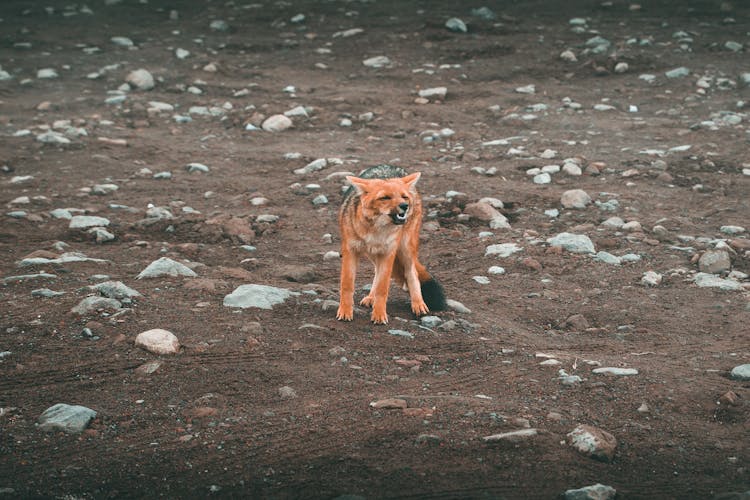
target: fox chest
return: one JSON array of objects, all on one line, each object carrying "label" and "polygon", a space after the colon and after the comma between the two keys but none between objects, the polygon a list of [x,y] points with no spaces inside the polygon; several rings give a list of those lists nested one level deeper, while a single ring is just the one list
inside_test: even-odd
[{"label": "fox chest", "polygon": [[387,255],[396,251],[400,241],[400,233],[397,231],[381,231],[376,233],[362,235],[349,242],[350,249],[356,253],[373,256]]}]

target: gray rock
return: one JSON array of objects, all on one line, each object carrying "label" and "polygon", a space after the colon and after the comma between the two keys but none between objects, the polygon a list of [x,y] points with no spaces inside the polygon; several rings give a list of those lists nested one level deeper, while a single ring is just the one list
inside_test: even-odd
[{"label": "gray rock", "polygon": [[51,79],[58,78],[59,76],[56,70],[52,68],[42,68],[44,69],[39,69],[37,72],[37,78],[40,79]]},{"label": "gray rock", "polygon": [[50,216],[51,216],[56,219],[64,219],[68,220],[72,219],[73,216],[69,209],[58,208],[53,210],[49,212]]},{"label": "gray rock", "polygon": [[440,325],[444,321],[440,317],[431,315],[430,315],[420,317],[420,322],[422,326],[429,328],[435,328]]},{"label": "gray rock", "polygon": [[592,202],[591,198],[584,190],[578,189],[572,189],[564,192],[561,197],[561,203],[564,208],[573,209],[583,209]]},{"label": "gray rock", "polygon": [[294,173],[298,175],[303,175],[322,170],[328,166],[328,161],[324,158],[320,158],[310,162],[304,167],[294,170]]},{"label": "gray rock", "polygon": [[301,294],[285,289],[265,285],[251,284],[238,286],[231,294],[224,296],[223,305],[229,307],[271,309],[275,305],[283,303],[289,298]]},{"label": "gray rock", "polygon": [[40,415],[37,421],[39,428],[45,431],[56,431],[60,430],[70,434],[80,433],[85,430],[88,425],[96,416],[97,412],[89,408],[82,406],[59,403],[47,409]]},{"label": "gray rock", "polygon": [[750,364],[744,364],[736,366],[731,370],[730,377],[735,380],[746,381],[750,381]]},{"label": "gray rock", "polygon": [[613,487],[597,483],[597,484],[577,489],[573,489],[567,490],[564,494],[564,500],[609,500],[614,499],[616,495],[616,491]]},{"label": "gray rock", "polygon": [[718,288],[725,291],[740,291],[744,289],[739,282],[729,279],[720,278],[712,274],[704,273],[697,273],[694,278],[694,281],[697,286],[703,288]]},{"label": "gray rock", "polygon": [[3,284],[6,284],[16,282],[23,282],[31,280],[40,279],[55,279],[58,277],[56,275],[42,272],[40,273],[23,275],[19,275],[9,276],[2,279]]},{"label": "gray rock", "polygon": [[418,95],[424,98],[435,98],[444,99],[447,94],[447,87],[435,87],[433,88],[428,88],[419,90]]},{"label": "gray rock", "polygon": [[546,240],[550,246],[558,246],[573,253],[595,253],[595,248],[593,243],[589,237],[585,235],[581,235],[564,232]]},{"label": "gray rock", "polygon": [[166,257],[162,257],[148,265],[137,277],[137,279],[148,278],[152,278],[164,276],[173,276],[171,277],[182,276],[194,277],[198,275],[193,270],[182,264]]},{"label": "gray rock", "polygon": [[180,346],[179,340],[172,332],[159,328],[145,331],[138,334],[135,340],[135,345],[155,354],[163,355],[166,354],[175,354],[179,352]]},{"label": "gray rock", "polygon": [[724,250],[708,250],[702,254],[698,262],[699,270],[704,273],[717,274],[731,270],[731,260],[728,252]]},{"label": "gray rock", "polygon": [[65,292],[59,292],[46,288],[42,288],[40,289],[36,289],[31,291],[31,295],[35,297],[52,298],[65,294]]},{"label": "gray rock", "polygon": [[62,134],[58,132],[50,130],[36,136],[36,140],[43,143],[52,144],[69,144],[71,143],[70,139],[69,139]]},{"label": "gray rock", "polygon": [[594,258],[596,260],[607,264],[620,265],[622,260],[620,257],[616,256],[605,251],[598,251]]},{"label": "gray rock", "polygon": [[123,47],[130,47],[135,46],[133,42],[130,38],[126,37],[119,36],[115,36],[110,39],[110,41],[116,45]]},{"label": "gray rock", "polygon": [[279,388],[279,394],[282,399],[294,399],[298,397],[296,392],[292,387],[286,386],[282,386],[284,387]]},{"label": "gray rock", "polygon": [[42,257],[36,257],[23,259],[18,263],[19,267],[24,267],[34,265],[57,264],[62,264],[80,262],[108,262],[102,259],[90,258],[81,253],[75,252],[62,253],[59,257],[53,259]]},{"label": "gray rock", "polygon": [[107,311],[116,311],[121,309],[122,305],[118,300],[97,296],[91,296],[83,299],[75,306],[71,310],[71,312],[82,316],[95,313],[102,310]]},{"label": "gray rock", "polygon": [[96,242],[99,243],[104,243],[110,241],[112,241],[116,239],[115,235],[111,233],[105,229],[100,227],[95,227],[89,229],[86,233],[93,235]]},{"label": "gray rock", "polygon": [[742,227],[743,226],[729,225],[724,225],[726,226],[721,226],[720,231],[723,233],[731,235],[735,235],[740,234],[746,232],[746,228]]},{"label": "gray rock", "polygon": [[155,84],[154,78],[150,72],[144,69],[136,69],[138,70],[131,71],[126,77],[125,81],[132,86],[140,90],[150,90],[154,88]]},{"label": "gray rock", "polygon": [[690,74],[690,70],[685,67],[679,67],[666,72],[665,71],[665,75],[669,78],[673,79],[680,78],[684,78]]},{"label": "gray rock", "polygon": [[451,299],[446,299],[446,303],[449,310],[464,314],[470,314],[472,311],[461,303],[461,302]]},{"label": "gray rock", "polygon": [[211,21],[211,22],[209,26],[211,30],[225,32],[229,31],[230,28],[228,23],[227,22],[223,20],[218,19]]},{"label": "gray rock", "polygon": [[69,229],[88,229],[92,227],[104,227],[109,226],[110,222],[107,218],[96,216],[75,215],[71,219],[69,225]]},{"label": "gray rock", "polygon": [[540,185],[547,184],[551,183],[551,177],[549,173],[543,172],[538,174],[533,177],[533,182]]},{"label": "gray rock", "polygon": [[595,368],[597,369],[592,370],[592,373],[597,374],[601,374],[619,376],[630,376],[638,374],[638,370],[631,368],[607,367]]},{"label": "gray rock", "polygon": [[457,32],[466,33],[468,30],[465,22],[458,18],[453,17],[447,20],[445,24],[445,27],[452,31]]},{"label": "gray rock", "polygon": [[408,338],[413,339],[414,335],[411,333],[407,331],[398,329],[390,329],[389,328],[388,333],[395,336],[399,336]]},{"label": "gray rock", "polygon": [[89,287],[91,289],[106,297],[119,300],[126,299],[130,299],[143,296],[139,292],[131,288],[119,281],[105,281]]}]

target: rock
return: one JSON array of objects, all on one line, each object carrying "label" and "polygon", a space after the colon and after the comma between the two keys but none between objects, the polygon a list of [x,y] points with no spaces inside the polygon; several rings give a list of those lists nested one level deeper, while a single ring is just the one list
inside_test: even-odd
[{"label": "rock", "polygon": [[730,377],[735,380],[744,381],[750,381],[750,364],[745,364],[736,366],[732,369],[730,373]]},{"label": "rock", "polygon": [[150,72],[144,69],[136,69],[138,70],[131,71],[126,77],[125,81],[132,86],[140,90],[150,90],[154,88],[155,84],[154,78]]},{"label": "rock", "polygon": [[376,409],[403,409],[407,408],[407,404],[406,400],[397,398],[389,398],[385,399],[374,401],[369,404],[370,407]]},{"label": "rock", "polygon": [[724,250],[708,250],[702,254],[698,262],[699,270],[704,273],[717,274],[731,270],[731,260],[728,252]]},{"label": "rock", "polygon": [[284,386],[280,388],[279,389],[279,394],[282,399],[294,399],[298,397],[296,391],[292,388],[288,386]]},{"label": "rock", "polygon": [[149,278],[153,278],[165,276],[172,276],[170,277],[183,276],[194,277],[198,275],[192,270],[183,264],[166,257],[162,257],[148,265],[135,279]]},{"label": "rock", "polygon": [[162,362],[158,360],[153,360],[143,364],[139,366],[135,369],[135,373],[142,376],[149,375],[153,373],[161,367]]},{"label": "rock", "polygon": [[461,19],[453,17],[447,20],[444,26],[451,31],[465,33],[469,32],[466,25]]},{"label": "rock", "polygon": [[472,311],[461,303],[461,302],[451,299],[446,299],[446,302],[448,309],[454,311],[458,313],[466,314],[470,314]]},{"label": "rock", "polygon": [[71,309],[71,313],[83,316],[84,315],[93,314],[100,310],[109,311],[116,311],[122,308],[122,304],[117,300],[105,297],[91,296],[83,299],[75,306]]},{"label": "rock", "polygon": [[617,376],[630,376],[638,374],[638,370],[630,368],[608,367],[595,368],[597,369],[592,370],[592,373],[597,374],[601,374]]},{"label": "rock", "polygon": [[105,281],[89,287],[91,289],[106,297],[119,300],[126,299],[130,299],[143,296],[139,292],[127,286],[123,283],[119,281]]},{"label": "rock", "polygon": [[670,79],[683,78],[690,74],[690,70],[685,67],[679,67],[666,72],[665,71],[665,75]]},{"label": "rock", "polygon": [[605,431],[589,425],[583,424],[578,426],[566,436],[568,444],[580,452],[601,461],[608,462],[612,460],[617,445],[617,441],[613,435]]},{"label": "rock", "polygon": [[114,36],[116,37],[111,37],[110,41],[114,44],[123,47],[133,47],[134,45],[133,41],[130,38],[126,37],[118,36]]},{"label": "rock", "polygon": [[515,88],[515,92],[523,94],[535,94],[536,90],[534,84],[530,84],[528,85]]},{"label": "rock", "polygon": [[726,226],[721,226],[720,231],[725,234],[734,235],[740,234],[746,232],[746,228],[745,228],[741,226],[731,225],[724,225]]},{"label": "rock", "polygon": [[46,68],[42,69],[37,70],[37,78],[40,79],[51,79],[58,78],[59,76],[56,70],[52,68]]},{"label": "rock", "polygon": [[322,170],[328,166],[328,161],[324,158],[319,158],[309,163],[304,167],[294,170],[294,173],[298,175],[303,175]]},{"label": "rock", "polygon": [[59,292],[51,290],[47,288],[42,288],[40,289],[36,289],[31,291],[31,295],[35,297],[52,298],[65,294],[65,292]]},{"label": "rock", "polygon": [[286,116],[282,114],[275,114],[264,120],[261,126],[264,131],[271,132],[280,132],[288,129],[292,127],[293,123],[291,119]]},{"label": "rock", "polygon": [[573,314],[566,319],[564,323],[565,327],[575,330],[582,331],[589,327],[588,321],[583,314]]},{"label": "rock", "polygon": [[114,234],[111,233],[105,229],[100,227],[95,227],[88,230],[87,229],[87,233],[93,235],[96,242],[99,243],[104,243],[109,241],[113,241],[116,238]]},{"label": "rock", "polygon": [[50,130],[36,136],[36,140],[43,143],[50,144],[69,144],[71,143],[70,139],[69,139],[62,134],[58,132]]},{"label": "rock", "polygon": [[391,60],[388,57],[384,56],[376,56],[363,60],[363,64],[367,67],[376,68],[380,68],[392,65],[391,64]]},{"label": "rock", "polygon": [[591,198],[584,190],[578,189],[572,189],[564,192],[561,197],[561,203],[564,208],[573,209],[583,209],[592,202]]},{"label": "rock", "polygon": [[739,282],[729,279],[720,278],[712,274],[704,273],[697,273],[694,277],[694,281],[697,286],[703,288],[718,288],[725,291],[740,291],[744,289]]},{"label": "rock", "polygon": [[388,332],[391,335],[409,338],[409,339],[413,339],[414,338],[414,334],[405,330],[397,329],[389,329]]},{"label": "rock", "polygon": [[567,62],[577,62],[578,60],[575,54],[572,50],[566,50],[561,53],[559,57],[563,60]]},{"label": "rock", "polygon": [[482,202],[471,203],[466,205],[463,211],[464,213],[482,221],[488,222],[499,217],[504,217],[498,210],[488,203]]},{"label": "rock", "polygon": [[45,431],[56,431],[60,430],[70,434],[74,434],[83,432],[91,421],[96,417],[97,412],[89,408],[83,406],[58,403],[47,409],[40,415],[37,421],[39,428]]},{"label": "rock", "polygon": [[175,354],[179,352],[180,346],[179,340],[172,332],[158,328],[145,331],[138,334],[135,340],[135,345],[155,354],[163,355],[166,354]]},{"label": "rock", "polygon": [[551,177],[549,173],[543,172],[538,174],[533,177],[533,182],[540,185],[547,184],[551,183]]},{"label": "rock", "polygon": [[436,316],[428,315],[420,317],[420,322],[422,326],[429,328],[435,328],[440,325],[444,321],[440,317]]},{"label": "rock", "polygon": [[92,227],[104,227],[109,226],[110,222],[107,218],[96,216],[87,216],[77,215],[70,218],[69,229],[88,229]]},{"label": "rock", "polygon": [[588,486],[578,489],[573,489],[567,490],[564,494],[564,500],[610,500],[614,499],[616,495],[616,491],[613,487],[597,483],[596,485]]},{"label": "rock", "polygon": [[555,247],[561,247],[564,249],[573,253],[595,253],[595,248],[593,243],[588,236],[564,232],[546,240],[549,245]]},{"label": "rock", "polygon": [[518,443],[530,437],[536,436],[538,433],[537,429],[533,428],[527,428],[529,429],[524,429],[496,434],[482,437],[482,441],[486,443],[493,443],[507,441],[505,442]]},{"label": "rock", "polygon": [[502,244],[495,244],[487,246],[485,250],[485,256],[496,256],[501,258],[505,258],[515,253],[522,251],[524,249],[513,243],[506,243]]},{"label": "rock", "polygon": [[424,98],[434,98],[445,99],[447,92],[447,87],[436,87],[432,88],[423,89],[419,90],[418,95]]},{"label": "rock", "polygon": [[649,286],[651,287],[660,285],[662,281],[662,275],[653,271],[648,271],[643,274],[641,279],[641,283],[645,286]]},{"label": "rock", "polygon": [[300,283],[310,283],[316,281],[318,277],[313,266],[295,265],[287,265],[279,268],[279,275],[289,281]]},{"label": "rock", "polygon": [[620,265],[622,261],[621,258],[609,253],[605,251],[600,251],[595,255],[594,260],[608,264],[616,265]]},{"label": "rock", "polygon": [[197,172],[202,173],[208,173],[210,170],[210,168],[204,164],[198,163],[192,162],[194,163],[190,163],[185,166],[185,171],[186,169],[188,173],[193,173]]},{"label": "rock", "polygon": [[231,294],[224,296],[223,305],[227,307],[249,308],[272,309],[273,306],[284,302],[290,297],[299,295],[299,293],[284,289],[265,285],[251,284],[238,286]]}]

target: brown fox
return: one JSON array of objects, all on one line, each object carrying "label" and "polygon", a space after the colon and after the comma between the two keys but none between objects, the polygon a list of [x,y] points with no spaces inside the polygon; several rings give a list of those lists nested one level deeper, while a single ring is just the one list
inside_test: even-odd
[{"label": "brown fox", "polygon": [[341,235],[341,253],[340,300],[337,316],[338,320],[351,321],[353,317],[353,299],[356,271],[361,257],[368,257],[375,265],[375,276],[369,293],[359,304],[372,307],[371,321],[377,324],[387,324],[386,305],[391,279],[409,291],[412,311],[417,315],[424,315],[430,310],[446,310],[446,299],[442,286],[432,277],[418,260],[419,234],[422,222],[422,202],[415,186],[421,175],[420,171],[409,175],[402,168],[385,165],[380,165],[364,170],[358,177],[346,176],[351,186],[346,192],[339,214],[339,223]]}]

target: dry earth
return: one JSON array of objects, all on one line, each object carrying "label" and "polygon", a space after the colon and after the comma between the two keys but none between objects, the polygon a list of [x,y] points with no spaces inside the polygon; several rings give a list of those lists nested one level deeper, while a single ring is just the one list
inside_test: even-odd
[{"label": "dry earth", "polygon": [[[749,6],[708,1],[646,2],[638,9],[626,2],[540,1],[490,3],[494,21],[470,14],[481,3],[368,1],[289,2],[207,1],[36,2],[5,0],[0,4],[0,63],[8,78],[0,82],[0,177],[2,278],[45,272],[54,276],[3,280],[0,294],[0,497],[91,498],[128,497],[316,497],[556,498],[567,490],[601,482],[616,489],[618,498],[706,498],[750,490],[750,384],[729,376],[733,367],[750,362],[747,234],[726,235],[722,226],[750,226]],[[344,173],[385,162],[424,172],[419,184],[427,209],[421,258],[469,313],[443,312],[441,326],[423,327],[409,312],[406,293],[392,290],[389,326],[372,326],[364,309],[349,324],[334,320],[339,260],[323,257],[338,250],[336,215]],[[142,293],[120,311],[70,312],[105,275]],[[269,310],[225,308],[223,298],[238,286],[253,283],[304,292]],[[36,426],[39,415],[55,403],[87,406],[98,413],[82,433],[45,432]],[[618,441],[611,461],[598,461],[565,445],[566,435],[581,423],[609,431]],[[696,287],[697,257],[718,246],[732,261],[719,270],[742,289],[735,291]],[[588,235],[598,250],[641,259],[616,265],[550,246],[545,240],[563,232]],[[107,218],[114,240],[102,243],[49,213],[60,208]],[[177,355],[155,355],[133,344],[137,334],[154,327],[170,330],[183,346]],[[465,206],[485,197],[501,199],[512,229],[496,229],[468,214]],[[144,268],[162,256],[189,264],[198,277],[135,279]],[[154,89],[125,91],[123,102],[109,104],[129,73],[143,67],[156,78]],[[245,128],[299,106],[309,116],[292,116],[293,128],[275,133]],[[552,173],[550,184],[535,184],[526,170],[564,163],[575,158],[584,174]],[[594,202],[579,210],[561,207],[561,195],[569,189],[584,189]],[[482,437],[527,428],[538,434],[518,440],[486,444]],[[487,245],[513,242],[524,250],[507,258],[484,256]],[[597,366],[637,369],[637,376],[609,376],[592,373]],[[300,175],[294,171],[319,158],[338,159],[322,170]],[[66,250],[106,261],[54,262]],[[36,139],[51,128],[71,141],[51,145]],[[419,89],[447,87],[446,97],[418,100]],[[452,32],[443,25],[454,15],[468,23],[468,33]],[[369,404],[400,397],[408,408],[378,409]],[[147,217],[148,204],[169,209],[174,219]],[[640,282],[647,270],[661,274],[661,284],[649,288]],[[373,56],[388,56],[390,65],[375,69],[362,63]],[[598,35],[612,43],[599,53],[585,42]],[[613,215],[631,224],[619,229],[601,225]],[[31,295],[43,287],[65,294],[48,298]],[[583,380],[563,386],[558,369]],[[685,66],[691,74],[669,79],[664,73]],[[21,267],[29,255],[54,261]],[[133,48],[115,45],[113,36],[130,37]],[[209,172],[187,172],[192,162],[205,164]],[[43,68],[54,68],[57,78],[37,78]],[[173,111],[154,110],[151,101],[171,104]],[[364,265],[358,284],[364,285],[372,270]],[[559,55],[568,49],[578,60],[565,62]],[[388,333],[392,329],[410,332],[413,339]],[[150,375],[139,366],[159,361]],[[490,266],[503,266],[505,274],[489,274]],[[515,90],[533,84],[533,95]],[[321,193],[329,203],[312,204]]]}]

